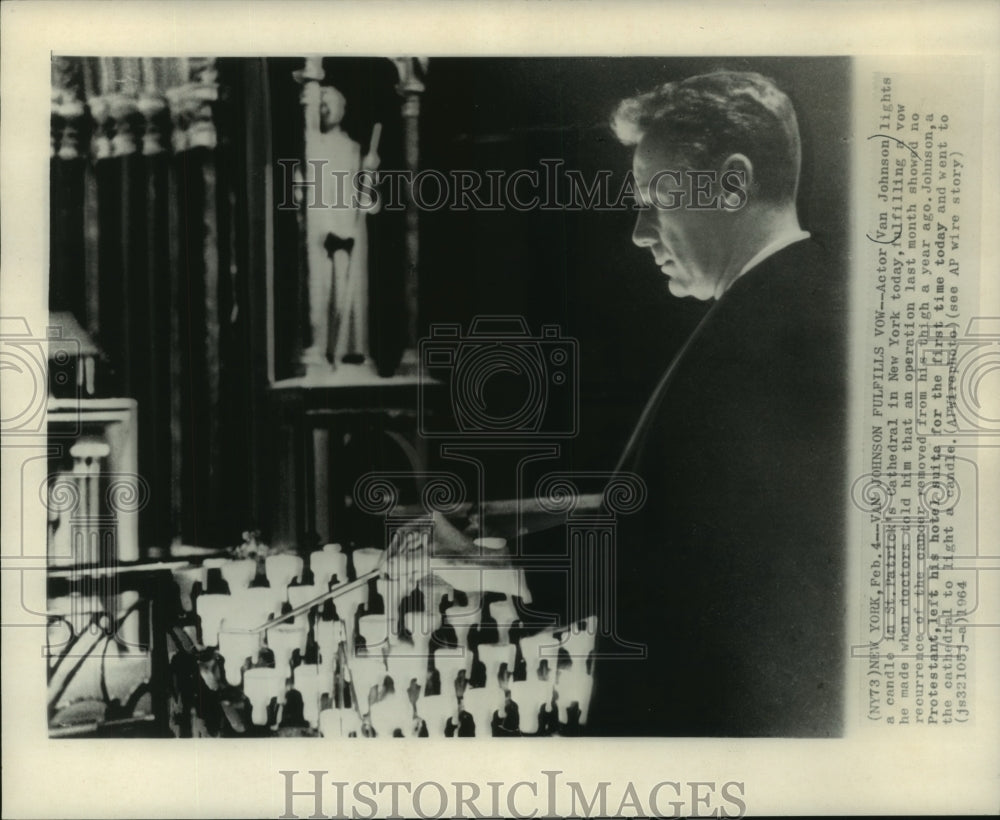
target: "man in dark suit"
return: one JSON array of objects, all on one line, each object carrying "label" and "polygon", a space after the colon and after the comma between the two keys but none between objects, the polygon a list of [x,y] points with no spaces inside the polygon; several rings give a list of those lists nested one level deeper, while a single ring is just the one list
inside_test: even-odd
[{"label": "man in dark suit", "polygon": [[[594,660],[594,686],[586,731],[601,736],[835,736],[841,734],[844,660],[844,556],[846,391],[844,281],[797,221],[796,202],[801,151],[797,122],[791,102],[770,80],[753,73],[719,72],[665,85],[620,104],[613,123],[620,140],[634,147],[633,174],[643,202],[633,235],[634,243],[649,249],[674,295],[709,301],[712,306],[654,390],[618,466],[643,480],[648,497],[640,513],[620,518],[616,535],[617,592],[615,613],[600,628]],[[529,574],[534,609],[567,615],[566,586]],[[439,516],[434,534],[437,554],[474,555],[468,537]],[[520,537],[523,554],[556,554],[561,529]],[[646,647],[641,659],[618,644],[617,637]]]},{"label": "man in dark suit", "polygon": [[[619,105],[613,124],[621,141],[634,146],[633,171],[643,201],[632,240],[650,251],[674,295],[714,302],[653,393],[620,463],[645,481],[649,496],[642,513],[620,523],[617,540],[618,587],[617,635],[647,644],[644,660],[597,659],[589,729],[596,734],[678,736],[835,736],[841,733],[844,659],[844,545],[846,392],[844,282],[799,223],[795,207],[801,155],[798,128],[791,101],[769,80],[753,73],[719,72],[665,85]],[[605,642],[598,651],[613,656],[617,647]]]}]

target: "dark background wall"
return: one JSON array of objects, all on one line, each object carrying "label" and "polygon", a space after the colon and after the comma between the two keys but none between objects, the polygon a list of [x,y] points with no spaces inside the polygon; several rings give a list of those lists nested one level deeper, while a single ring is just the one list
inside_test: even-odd
[{"label": "dark background wall", "polygon": [[[421,214],[422,326],[435,322],[469,322],[476,314],[524,314],[535,332],[542,323],[555,323],[580,343],[581,435],[563,450],[570,468],[600,469],[612,467],[653,384],[704,311],[704,304],[672,297],[647,251],[631,244],[634,213],[620,211],[462,213],[444,210]],[[432,59],[422,111],[422,167],[442,170],[539,168],[540,159],[560,160],[589,179],[601,168],[613,171],[611,191],[617,191],[631,162],[631,149],[619,145],[607,124],[618,100],[664,82],[723,68],[758,71],[774,79],[795,104],[803,140],[803,173],[799,194],[802,225],[841,256],[845,246],[848,159],[850,149],[849,60],[832,58],[739,59],[647,58],[466,58]]]},{"label": "dark background wall", "polygon": [[[285,197],[279,159],[300,160],[304,152],[300,86],[293,77],[303,58],[218,59],[219,98],[211,110],[219,144],[180,152],[86,157],[93,123],[81,119],[80,155],[52,159],[50,307],[73,312],[103,350],[97,395],[127,395],[139,400],[140,467],[154,491],[141,523],[143,546],[165,546],[178,537],[190,544],[233,544],[247,527],[268,525],[276,498],[293,492],[271,465],[276,447],[269,414],[268,344],[273,345],[274,378],[294,376],[307,322],[299,212],[276,207]],[[523,315],[533,333],[552,324],[578,343],[579,436],[562,444],[563,468],[592,470],[611,469],[658,376],[705,310],[703,303],[672,298],[647,253],[631,244],[634,214],[627,210],[474,212],[445,209],[420,212],[420,335],[437,322],[468,326],[476,315]],[[838,58],[497,58],[431,58],[420,118],[420,168],[441,171],[540,170],[542,160],[556,161],[590,179],[610,170],[613,193],[623,184],[632,153],[614,139],[607,121],[618,100],[670,80],[722,68],[754,70],[773,77],[795,103],[804,142],[800,209],[803,225],[843,257],[846,240],[850,60]],[[386,58],[325,58],[326,81],[342,90],[349,102],[343,126],[365,150],[375,122],[382,122],[382,169],[403,169],[403,127],[395,66]],[[369,219],[372,347],[380,372],[392,373],[402,353],[407,324],[403,288],[406,259],[404,213],[385,210]],[[486,394],[491,403],[518,402],[520,384],[495,381]],[[360,468],[381,470],[393,465],[387,457],[364,455]],[[170,119],[160,122],[163,145],[169,148]],[[266,243],[267,208],[274,224],[273,245]],[[269,159],[274,172],[271,204],[265,170]],[[491,495],[510,495],[513,488],[492,484]],[[124,124],[141,134],[142,118],[137,115]],[[267,261],[273,262],[273,290],[268,294]],[[274,310],[273,340],[267,310]],[[72,83],[84,100],[79,76]]]},{"label": "dark background wall", "polygon": [[[673,298],[647,253],[630,242],[635,214],[631,210],[477,211],[446,208],[420,211],[420,336],[426,336],[434,323],[459,323],[466,332],[475,316],[505,314],[523,316],[534,334],[544,325],[558,325],[563,335],[576,339],[579,365],[579,436],[561,443],[562,468],[602,471],[613,467],[654,383],[707,308],[704,303]],[[757,71],[773,78],[791,97],[798,115],[803,145],[800,211],[802,224],[837,255],[844,255],[850,127],[848,58],[495,58],[431,58],[420,112],[420,169],[442,172],[540,170],[542,160],[555,161],[591,180],[601,171],[612,173],[608,189],[617,193],[631,164],[631,149],[621,146],[610,131],[609,116],[619,100],[668,81],[724,68]],[[375,121],[384,124],[380,151],[383,170],[403,170],[403,130],[395,67],[385,58],[325,58],[326,80],[342,90],[349,101],[343,127],[365,150]],[[372,345],[380,371],[390,374],[398,362],[405,340],[403,214],[385,211],[369,218]],[[295,212],[275,212],[275,348],[277,377],[292,376],[306,321],[301,251]],[[302,59],[284,58],[268,60],[274,158],[302,156],[300,88],[292,76]],[[485,397],[498,414],[515,409],[524,396],[522,380],[491,378]],[[490,495],[512,495],[516,488],[494,481]],[[509,465],[499,465],[492,473],[511,475]],[[433,373],[447,383],[450,371]]]}]

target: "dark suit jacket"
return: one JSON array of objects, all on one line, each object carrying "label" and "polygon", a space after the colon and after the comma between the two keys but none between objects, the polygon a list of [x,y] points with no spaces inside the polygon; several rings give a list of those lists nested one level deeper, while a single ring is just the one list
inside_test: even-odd
[{"label": "dark suit jacket", "polygon": [[[617,532],[618,594],[614,629],[622,639],[647,644],[646,660],[597,659],[588,731],[601,735],[714,736],[835,736],[841,733],[845,634],[844,620],[846,409],[846,337],[845,284],[812,241],[798,241],[740,277],[712,309],[681,356],[644,433],[642,448],[625,468],[637,471],[649,489],[643,512],[620,520]],[[604,637],[597,642],[600,652],[615,652],[615,639]]]}]

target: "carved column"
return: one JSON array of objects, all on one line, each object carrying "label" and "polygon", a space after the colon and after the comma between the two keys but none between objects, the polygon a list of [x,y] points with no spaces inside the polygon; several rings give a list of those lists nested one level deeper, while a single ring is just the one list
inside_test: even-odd
[{"label": "carved column", "polygon": [[83,101],[78,98],[73,90],[52,88],[52,154],[62,160],[71,160],[81,158],[80,145],[81,136],[85,131],[85,123],[84,116],[86,112]]},{"label": "carved column", "polygon": [[[417,346],[419,310],[419,216],[409,186],[403,186],[406,190],[406,240],[405,308],[407,315],[407,329],[405,346],[400,367],[401,372],[416,372],[419,366],[417,355]],[[412,174],[416,174],[419,167],[419,121],[421,96],[426,89],[423,80],[428,70],[428,58],[402,57],[393,60],[400,78],[396,88],[403,100],[402,109],[406,169]]]},{"label": "carved column", "polygon": [[172,536],[170,500],[173,480],[171,468],[175,450],[171,440],[171,403],[176,390],[171,383],[171,325],[177,310],[165,307],[176,304],[171,298],[171,264],[172,227],[170,219],[170,113],[161,78],[177,61],[142,58],[142,84],[135,101],[142,137],[137,147],[137,164],[142,170],[142,178],[137,180],[138,195],[143,197],[143,209],[134,216],[136,231],[145,239],[135,250],[136,266],[142,274],[135,277],[132,303],[141,323],[133,332],[134,347],[148,367],[147,378],[136,380],[134,396],[139,402],[141,422],[138,429],[139,445],[144,457],[143,473],[153,486],[157,501],[147,512],[142,522],[144,543],[162,549],[170,545]]},{"label": "carved column", "polygon": [[50,213],[51,248],[50,267],[50,309],[67,310],[82,318],[87,306],[87,291],[84,280],[83,208],[84,199],[86,142],[89,131],[84,103],[80,59],[54,58],[52,62],[51,112]]},{"label": "carved column", "polygon": [[221,410],[222,396],[219,365],[223,319],[220,308],[220,269],[219,176],[215,150],[218,141],[213,112],[220,95],[214,59],[195,58],[180,60],[180,83],[165,91],[171,115],[173,156],[171,164],[172,244],[178,258],[171,268],[173,293],[187,309],[176,311],[176,346],[172,346],[174,383],[176,400],[174,420],[180,428],[180,439],[185,442],[183,453],[173,455],[173,484],[193,489],[200,501],[186,497],[174,499],[180,520],[174,529],[185,539],[211,543],[223,537],[219,528],[225,477],[220,474],[220,436],[223,425]]},{"label": "carved column", "polygon": [[142,151],[143,155],[148,157],[161,155],[165,150],[164,138],[169,130],[169,113],[166,99],[157,89],[154,59],[142,58],[143,87],[136,102],[137,109],[141,114],[144,122]]}]

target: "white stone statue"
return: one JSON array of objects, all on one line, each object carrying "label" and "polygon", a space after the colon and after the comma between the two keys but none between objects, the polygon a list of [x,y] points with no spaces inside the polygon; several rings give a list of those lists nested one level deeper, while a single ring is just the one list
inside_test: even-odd
[{"label": "white stone statue", "polygon": [[366,214],[378,212],[378,201],[359,193],[359,172],[367,173],[369,189],[380,161],[377,151],[381,124],[375,124],[368,153],[361,158],[361,146],[340,127],[347,103],[341,91],[304,76],[303,99],[305,110],[305,170],[316,182],[317,188],[305,194],[305,202],[311,344],[304,352],[302,360],[307,374],[327,372],[341,362],[369,363],[368,314],[368,250]]}]

